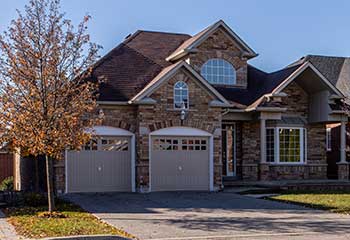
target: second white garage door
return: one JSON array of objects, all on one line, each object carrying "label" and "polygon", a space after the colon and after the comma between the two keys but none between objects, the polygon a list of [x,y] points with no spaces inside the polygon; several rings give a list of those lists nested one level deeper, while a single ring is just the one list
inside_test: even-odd
[{"label": "second white garage door", "polygon": [[206,191],[210,189],[209,159],[209,137],[167,136],[151,136],[151,185],[152,191],[168,191],[195,190]]}]

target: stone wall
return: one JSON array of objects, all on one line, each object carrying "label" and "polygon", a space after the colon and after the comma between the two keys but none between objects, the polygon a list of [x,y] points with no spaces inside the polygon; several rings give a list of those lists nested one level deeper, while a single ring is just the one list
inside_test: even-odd
[{"label": "stone wall", "polygon": [[[210,133],[214,134],[214,183],[216,187],[220,187],[222,179],[221,146],[221,108],[215,108],[209,107],[209,102],[215,99],[204,88],[186,72],[183,71],[176,74],[176,76],[169,80],[152,94],[150,97],[158,102],[156,105],[140,105],[138,109],[139,130],[138,128],[139,136],[137,144],[139,162],[138,171],[138,181],[143,181],[143,184],[148,185],[148,164],[149,133],[156,130],[168,127],[177,126],[184,126],[201,129]],[[189,90],[189,108],[186,119],[183,121],[180,120],[180,110],[174,110],[173,103],[173,86],[178,81],[183,81],[187,83]]]},{"label": "stone wall", "polygon": [[[149,178],[149,133],[158,129],[175,126],[186,126],[201,129],[210,133],[215,134],[214,139],[214,183],[217,189],[221,187],[222,175],[221,152],[221,108],[213,108],[209,107],[209,102],[214,99],[201,85],[190,77],[187,72],[181,72],[167,82],[150,96],[158,102],[156,105],[122,106],[101,106],[104,114],[104,119],[102,125],[115,127],[124,129],[135,133],[136,141],[136,187],[143,186],[148,188]],[[182,122],[180,119],[180,111],[173,109],[173,87],[176,82],[180,80],[186,82],[189,88],[189,101],[190,105],[187,118]],[[55,162],[55,182],[58,193],[63,193],[65,189],[65,162],[62,160]]]},{"label": "stone wall", "polygon": [[[285,164],[281,164],[277,165],[273,164],[269,164],[268,171],[264,171],[260,178],[266,180],[270,180],[311,179],[326,179],[327,175],[326,142],[326,124],[310,124],[306,123],[304,126],[307,134],[306,142],[307,148],[307,159],[306,163],[301,165]],[[302,117],[306,122],[308,117],[308,95],[297,83],[293,82],[282,91],[288,95],[288,96],[283,99],[280,106],[288,109],[282,116],[289,116]]]},{"label": "stone wall", "polygon": [[257,120],[256,122],[243,122],[242,125],[242,180],[258,180],[258,165],[260,161],[260,124]]},{"label": "stone wall", "polygon": [[236,43],[232,39],[228,37],[224,30],[220,28],[210,36],[202,43],[198,47],[198,51],[189,55],[190,63],[195,70],[200,73],[201,68],[204,63],[210,59],[215,58],[220,58],[225,60],[231,63],[234,67],[236,71],[237,76],[236,77],[237,83],[235,87],[241,87],[246,88],[247,84],[247,59],[241,57],[242,53],[242,50],[238,48]]},{"label": "stone wall", "polygon": [[306,92],[296,83],[292,82],[282,91],[288,95],[288,96],[284,98],[283,99],[280,106],[288,109],[286,113],[283,114],[288,115],[300,116],[306,118],[308,117],[308,111],[309,105],[308,96]]}]

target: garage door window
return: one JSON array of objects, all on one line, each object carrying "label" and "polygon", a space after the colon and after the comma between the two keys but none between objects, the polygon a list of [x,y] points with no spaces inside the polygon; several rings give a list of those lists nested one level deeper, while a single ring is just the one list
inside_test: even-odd
[{"label": "garage door window", "polygon": [[129,149],[129,143],[128,139],[122,138],[116,138],[100,137],[102,138],[92,139],[83,147],[84,150],[91,151],[98,151],[96,150],[105,151],[128,151]]},{"label": "garage door window", "polygon": [[101,150],[106,151],[128,151],[128,140],[126,139],[111,139],[101,138]]},{"label": "garage door window", "polygon": [[155,138],[153,141],[153,150],[168,151],[176,150],[193,151],[206,151],[207,149],[207,140],[203,139],[185,138],[178,138],[174,139],[168,138]]},{"label": "garage door window", "polygon": [[98,140],[96,139],[91,139],[90,141],[85,144],[84,149],[85,150],[91,151],[92,150],[98,150]]}]

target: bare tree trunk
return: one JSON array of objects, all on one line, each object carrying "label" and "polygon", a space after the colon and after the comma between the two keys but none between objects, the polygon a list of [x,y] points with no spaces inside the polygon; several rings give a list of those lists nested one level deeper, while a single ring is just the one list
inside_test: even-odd
[{"label": "bare tree trunk", "polygon": [[52,158],[51,158],[46,155],[45,156],[46,162],[46,166],[47,184],[48,204],[48,210],[49,212],[53,212],[55,209],[54,195],[53,186],[53,162]]}]

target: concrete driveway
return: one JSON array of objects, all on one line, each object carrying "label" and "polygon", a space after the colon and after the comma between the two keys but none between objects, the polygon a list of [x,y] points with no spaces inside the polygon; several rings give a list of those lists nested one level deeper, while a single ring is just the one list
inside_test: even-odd
[{"label": "concrete driveway", "polygon": [[122,193],[94,194],[71,194],[66,197],[105,221],[134,235],[141,239],[168,239],[172,240],[183,239],[304,239],[350,239],[350,216],[335,214],[323,211],[313,210],[298,206],[253,198],[230,193],[172,193],[130,194]]}]

